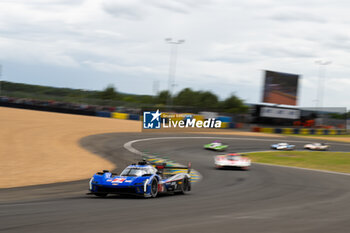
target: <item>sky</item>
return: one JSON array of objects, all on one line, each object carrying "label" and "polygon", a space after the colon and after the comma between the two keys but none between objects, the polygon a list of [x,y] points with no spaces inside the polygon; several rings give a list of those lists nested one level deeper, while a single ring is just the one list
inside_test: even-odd
[{"label": "sky", "polygon": [[[171,38],[175,41],[182,39],[186,42],[177,46],[177,60],[174,93],[188,87],[196,90],[211,91],[223,99],[233,94],[250,103],[260,103],[262,95],[263,70],[271,70],[301,75],[299,86],[299,105],[304,107],[317,106],[318,84],[321,68],[325,75],[322,105],[330,107],[350,107],[349,99],[350,81],[350,30],[349,0],[250,0],[242,1],[220,0],[32,0],[0,0],[0,63],[3,69],[1,79],[6,81],[94,90],[101,90],[112,83],[119,92],[139,94],[152,94],[168,88],[169,65],[171,46],[164,38]],[[322,67],[314,61],[331,61],[331,64]]]}]

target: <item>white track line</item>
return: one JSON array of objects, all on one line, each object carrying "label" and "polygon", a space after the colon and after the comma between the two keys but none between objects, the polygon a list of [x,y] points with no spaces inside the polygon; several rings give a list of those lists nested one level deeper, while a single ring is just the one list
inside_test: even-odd
[{"label": "white track line", "polygon": [[[223,137],[203,136],[182,136],[180,137],[165,137],[149,138],[139,139],[131,141],[130,140],[131,144],[142,141],[156,140],[160,140],[179,139],[188,139],[186,138],[195,139],[212,139],[231,140],[237,140],[256,141],[266,141],[271,142],[282,141],[298,143],[307,143],[311,141],[303,140],[304,141],[296,140],[282,140],[278,138],[276,139],[272,139],[252,138],[247,138],[227,137]],[[350,146],[350,143],[344,143],[330,142],[326,140],[323,141],[327,141],[327,144],[333,145],[337,145]]]},{"label": "white track line", "polygon": [[[275,141],[279,139],[277,139],[245,138],[238,138],[230,137],[232,138],[222,137],[193,137],[189,136],[191,137],[164,137],[152,138],[138,139],[127,142],[124,144],[124,148],[133,153],[140,155],[144,155],[145,154],[131,146],[135,143],[145,141],[157,140],[186,139],[215,139],[236,140],[240,140],[261,141]],[[261,163],[254,163],[257,164],[268,166],[273,166],[277,167],[288,168],[304,170],[318,172],[326,173],[330,174],[343,175],[350,176],[350,174],[349,173],[345,173],[322,170],[305,168],[303,168],[290,166]],[[239,152],[243,154],[246,153],[246,154],[256,152],[268,152],[266,151],[255,151],[251,152]],[[306,142],[304,141],[287,140],[285,141],[292,142]],[[350,146],[350,144],[346,144],[336,143],[339,145],[346,145]]]}]

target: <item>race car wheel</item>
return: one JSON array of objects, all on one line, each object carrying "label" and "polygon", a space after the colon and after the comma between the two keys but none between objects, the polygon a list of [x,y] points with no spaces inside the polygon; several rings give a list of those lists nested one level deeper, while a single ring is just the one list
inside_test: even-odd
[{"label": "race car wheel", "polygon": [[155,198],[158,194],[158,183],[157,179],[153,179],[151,185],[151,197]]},{"label": "race car wheel", "polygon": [[188,191],[189,183],[188,179],[186,178],[184,178],[181,185],[180,190],[179,194],[180,193],[181,194],[185,194],[186,191]]},{"label": "race car wheel", "polygon": [[95,196],[100,197],[105,197],[109,194],[105,193],[94,193]]}]

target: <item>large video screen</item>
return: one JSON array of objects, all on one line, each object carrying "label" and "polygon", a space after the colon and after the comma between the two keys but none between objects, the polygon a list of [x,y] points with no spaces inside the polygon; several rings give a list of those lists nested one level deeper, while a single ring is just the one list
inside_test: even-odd
[{"label": "large video screen", "polygon": [[292,105],[297,105],[297,97],[298,85],[299,75],[293,74],[284,73],[272,71],[265,71],[265,80],[264,85],[263,98],[262,102],[269,103],[277,104]]}]

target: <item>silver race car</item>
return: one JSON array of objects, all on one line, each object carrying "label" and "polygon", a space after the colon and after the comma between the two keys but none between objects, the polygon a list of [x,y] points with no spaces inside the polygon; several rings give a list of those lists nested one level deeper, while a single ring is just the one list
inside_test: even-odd
[{"label": "silver race car", "polygon": [[331,147],[330,146],[324,143],[310,143],[312,144],[308,144],[304,145],[304,149],[313,150],[327,150]]},{"label": "silver race car", "polygon": [[293,150],[295,149],[295,145],[291,145],[287,143],[276,143],[278,144],[273,144],[271,145],[271,149],[280,150]]}]

